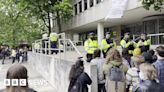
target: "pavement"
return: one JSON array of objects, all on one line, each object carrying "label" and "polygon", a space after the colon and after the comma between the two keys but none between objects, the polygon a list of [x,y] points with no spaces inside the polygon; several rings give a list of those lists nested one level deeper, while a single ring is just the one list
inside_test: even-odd
[{"label": "pavement", "polygon": [[[29,87],[32,88],[38,92],[54,92],[54,88],[42,77],[39,73],[29,66],[29,64],[25,62],[26,63],[20,63],[23,65],[27,68],[28,72],[28,78],[29,76],[28,81]],[[6,71],[7,73],[8,68],[15,64],[18,64],[18,62],[16,62],[13,64],[12,65],[11,59],[7,59],[6,58],[5,63],[3,66],[1,63],[2,60],[0,60],[0,90],[5,89],[4,80],[6,76]]]}]

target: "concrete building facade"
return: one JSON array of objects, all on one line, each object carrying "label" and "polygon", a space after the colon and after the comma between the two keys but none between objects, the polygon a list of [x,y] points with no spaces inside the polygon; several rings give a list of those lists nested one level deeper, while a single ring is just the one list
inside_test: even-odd
[{"label": "concrete building facade", "polygon": [[136,37],[139,35],[144,32],[151,35],[152,44],[164,44],[164,35],[155,35],[164,33],[164,10],[160,11],[155,11],[152,9],[148,10],[150,11],[144,9],[142,6],[141,2],[138,0],[127,0],[127,3],[122,17],[117,19],[111,19],[105,20],[106,17],[110,11],[112,3],[112,0],[73,0],[72,3],[74,10],[74,16],[67,22],[64,21],[62,24],[62,32],[66,33],[68,38],[72,39],[74,41],[85,41],[89,32],[93,32],[97,33],[99,43],[104,36],[105,31],[111,31],[117,43],[120,41],[126,31],[130,32],[131,35],[136,35],[132,37]]}]

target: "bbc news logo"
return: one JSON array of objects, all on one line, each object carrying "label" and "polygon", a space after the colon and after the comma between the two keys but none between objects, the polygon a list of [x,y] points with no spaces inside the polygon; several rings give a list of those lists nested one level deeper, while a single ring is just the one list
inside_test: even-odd
[{"label": "bbc news logo", "polygon": [[7,86],[26,86],[27,84],[27,80],[25,79],[5,79],[4,81],[4,85]]},{"label": "bbc news logo", "polygon": [[4,85],[7,86],[26,86],[27,85],[27,81],[28,81],[28,85],[35,86],[47,86],[48,84],[49,83],[45,80],[39,80],[41,79],[37,80],[33,80],[21,79],[5,79],[4,81]]}]

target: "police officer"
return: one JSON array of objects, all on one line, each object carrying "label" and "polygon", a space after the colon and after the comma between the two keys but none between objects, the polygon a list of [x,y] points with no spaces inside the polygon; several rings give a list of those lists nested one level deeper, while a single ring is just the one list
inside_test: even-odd
[{"label": "police officer", "polygon": [[94,33],[91,33],[90,32],[89,37],[86,41],[85,40],[84,47],[87,53],[86,58],[87,56],[87,62],[90,62],[92,59],[93,54],[96,49],[98,49],[98,43],[97,38],[96,38]]},{"label": "police officer", "polygon": [[48,38],[48,34],[46,33],[45,32],[42,36],[42,46],[43,50],[42,50],[44,55],[46,52],[48,55],[48,50],[44,51],[46,50],[43,49],[48,48],[48,42],[47,44]]},{"label": "police officer", "polygon": [[120,46],[121,44],[122,49],[127,49],[129,54],[132,56],[134,48],[136,47],[136,43],[132,40],[130,38],[129,32],[128,32],[124,34],[124,38],[120,41]]},{"label": "police officer", "polygon": [[115,47],[116,49],[117,45],[116,47],[116,42],[112,39],[111,38],[111,33],[110,32],[106,32],[105,39],[102,40],[101,45],[102,50],[104,58],[106,57],[106,53],[108,52],[110,48]]},{"label": "police officer", "polygon": [[140,39],[137,44],[137,48],[138,46],[141,50],[141,52],[146,52],[150,49],[151,41],[147,36],[146,33],[142,33],[140,37]]},{"label": "police officer", "polygon": [[[53,49],[57,49],[58,47],[57,48],[58,35],[57,33],[52,32],[51,34],[50,32],[50,37],[49,37],[51,45],[51,48]],[[58,51],[58,50],[51,50],[51,54],[53,54],[55,52],[57,55]]]}]

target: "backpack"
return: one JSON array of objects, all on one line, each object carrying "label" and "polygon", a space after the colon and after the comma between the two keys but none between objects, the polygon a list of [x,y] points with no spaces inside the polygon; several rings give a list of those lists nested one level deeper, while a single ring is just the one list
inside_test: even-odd
[{"label": "backpack", "polygon": [[125,92],[126,89],[125,84],[125,74],[121,66],[124,64],[121,64],[117,66],[116,66],[112,64],[112,68],[109,70],[109,74],[106,82],[106,88],[107,92]]}]

